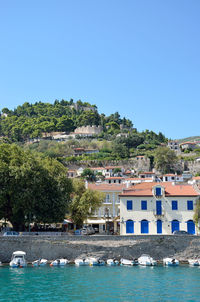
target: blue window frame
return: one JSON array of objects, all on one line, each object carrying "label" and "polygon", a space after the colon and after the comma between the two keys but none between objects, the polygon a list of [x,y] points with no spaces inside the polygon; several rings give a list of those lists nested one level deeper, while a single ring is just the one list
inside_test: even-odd
[{"label": "blue window frame", "polygon": [[172,210],[178,210],[178,202],[176,200],[172,200]]},{"label": "blue window frame", "polygon": [[156,189],[156,194],[154,195],[158,196],[161,196],[161,189],[162,188],[158,187]]},{"label": "blue window frame", "polygon": [[188,200],[187,203],[187,209],[189,210],[193,210],[193,201],[192,200]]},{"label": "blue window frame", "polygon": [[146,220],[142,220],[141,223],[141,233],[144,234],[148,234],[149,232],[149,222]]},{"label": "blue window frame", "polygon": [[133,207],[132,200],[127,200],[127,210],[132,210]]},{"label": "blue window frame", "polygon": [[143,210],[147,210],[147,201],[146,200],[142,200],[141,203],[141,209]]},{"label": "blue window frame", "polygon": [[162,215],[162,202],[159,200],[157,200],[156,203],[156,215]]},{"label": "blue window frame", "polygon": [[129,234],[134,233],[134,222],[131,220],[127,220],[126,223],[126,233]]},{"label": "blue window frame", "polygon": [[157,220],[157,234],[162,234],[162,220]]}]

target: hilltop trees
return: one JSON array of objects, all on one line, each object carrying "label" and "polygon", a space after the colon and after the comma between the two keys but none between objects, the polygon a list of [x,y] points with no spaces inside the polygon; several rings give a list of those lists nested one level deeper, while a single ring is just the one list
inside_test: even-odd
[{"label": "hilltop trees", "polygon": [[66,169],[60,163],[55,160],[46,158],[43,159],[33,155],[29,152],[23,150],[15,145],[1,144],[0,149],[0,219],[4,218],[6,220],[10,221],[16,230],[24,229],[26,223],[34,220],[36,222],[50,223],[63,220],[67,210],[72,188],[71,181],[66,176]]}]

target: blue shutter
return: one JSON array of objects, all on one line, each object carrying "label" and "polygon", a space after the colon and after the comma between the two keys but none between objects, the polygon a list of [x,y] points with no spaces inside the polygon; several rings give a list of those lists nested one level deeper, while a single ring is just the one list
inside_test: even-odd
[{"label": "blue shutter", "polygon": [[147,210],[147,201],[146,200],[142,200],[141,203],[141,209],[143,210]]},{"label": "blue shutter", "polygon": [[156,189],[156,196],[161,196],[161,189],[162,188],[158,187]]},{"label": "blue shutter", "polygon": [[131,220],[127,220],[126,223],[126,232],[127,234],[134,233],[134,222]]},{"label": "blue shutter", "polygon": [[142,220],[141,223],[141,233],[144,234],[148,234],[149,232],[149,222],[146,220]]},{"label": "blue shutter", "polygon": [[157,220],[157,232],[158,234],[162,234],[162,221],[161,220]]},{"label": "blue shutter", "polygon": [[172,233],[177,230],[178,232],[179,230],[179,221],[175,220],[174,220],[171,222],[172,226],[171,224],[172,229]]},{"label": "blue shutter", "polygon": [[195,234],[195,225],[193,221],[192,220],[188,220],[190,221],[187,221],[187,232],[190,234]]},{"label": "blue shutter", "polygon": [[188,200],[187,203],[187,209],[189,210],[193,210],[193,201],[192,200]]},{"label": "blue shutter", "polygon": [[132,210],[132,200],[127,200],[127,210]]},{"label": "blue shutter", "polygon": [[156,214],[158,215],[162,215],[162,210],[161,201],[156,201]]},{"label": "blue shutter", "polygon": [[178,210],[178,202],[176,200],[172,200],[172,210]]}]

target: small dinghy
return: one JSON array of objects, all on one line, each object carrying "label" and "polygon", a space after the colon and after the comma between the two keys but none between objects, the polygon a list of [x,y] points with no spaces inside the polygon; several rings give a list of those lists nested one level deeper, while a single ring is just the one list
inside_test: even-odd
[{"label": "small dinghy", "polygon": [[179,261],[177,259],[173,258],[164,258],[163,260],[163,264],[166,266],[178,266],[179,265]]},{"label": "small dinghy", "polygon": [[87,266],[91,264],[89,262],[88,259],[82,258],[84,259],[78,258],[76,259],[75,260],[75,265],[80,266]]},{"label": "small dinghy", "polygon": [[138,260],[137,259],[133,260],[130,260],[122,258],[120,261],[120,264],[126,266],[130,266],[137,265],[138,264]]},{"label": "small dinghy", "polygon": [[189,265],[192,266],[199,266],[200,264],[200,260],[198,259],[188,259]]},{"label": "small dinghy", "polygon": [[34,266],[45,266],[47,264],[47,260],[45,259],[39,259],[32,262],[33,267]]},{"label": "small dinghy", "polygon": [[105,265],[105,261],[98,258],[90,257],[91,258],[87,258],[86,261],[90,263],[88,264],[91,266],[104,266]]},{"label": "small dinghy", "polygon": [[61,259],[57,259],[51,262],[50,265],[51,266],[64,266],[70,262],[66,259],[62,258]]},{"label": "small dinghy", "polygon": [[142,254],[144,255],[140,255],[142,256],[138,258],[138,261],[139,265],[146,266],[153,266],[157,265],[157,261],[153,259],[153,258],[146,254]]},{"label": "small dinghy", "polygon": [[12,258],[9,264],[10,266],[11,267],[16,268],[21,267],[19,268],[24,267],[28,264],[27,263],[25,259],[26,253],[22,251],[15,251],[14,253],[13,251]]},{"label": "small dinghy", "polygon": [[107,265],[112,266],[114,266],[119,265],[119,261],[116,259],[108,259],[107,261]]}]

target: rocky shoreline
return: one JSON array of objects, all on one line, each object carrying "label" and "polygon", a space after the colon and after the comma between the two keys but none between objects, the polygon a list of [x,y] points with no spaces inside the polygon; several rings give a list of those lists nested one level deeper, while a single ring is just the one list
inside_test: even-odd
[{"label": "rocky shoreline", "polygon": [[156,235],[154,236],[72,236],[57,236],[59,237],[34,236],[4,237],[0,237],[0,261],[7,263],[10,261],[13,251],[20,250],[25,251],[27,255],[27,261],[31,262],[39,258],[45,258],[49,260],[65,257],[73,263],[75,258],[89,256],[100,257],[103,259],[114,258],[118,259],[122,258],[126,258],[130,259],[134,258],[138,258],[141,254],[146,253],[152,256],[155,260],[162,261],[163,258],[168,257],[176,258],[182,263],[187,263],[188,258],[200,258],[200,236],[164,236]]}]

